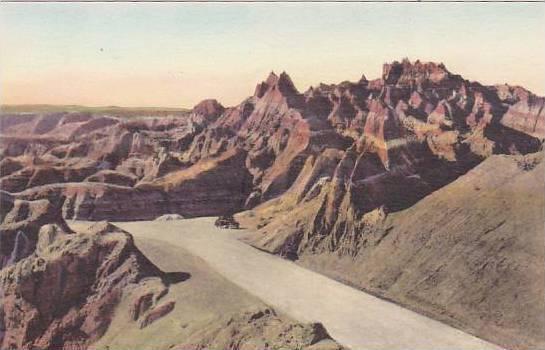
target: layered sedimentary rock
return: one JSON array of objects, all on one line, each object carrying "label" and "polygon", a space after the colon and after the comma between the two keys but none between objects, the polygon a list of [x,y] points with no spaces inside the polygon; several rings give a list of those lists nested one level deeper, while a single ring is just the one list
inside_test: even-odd
[{"label": "layered sedimentary rock", "polygon": [[205,159],[188,168],[172,172],[165,176],[149,182],[140,182],[134,187],[120,186],[111,184],[90,182],[49,185],[31,188],[16,195],[19,197],[31,200],[61,196],[66,198],[63,209],[64,217],[73,219],[105,220],[114,218],[118,220],[136,220],[153,219],[165,213],[177,213],[185,216],[218,215],[225,213],[233,213],[243,208],[251,183],[251,175],[244,166],[245,151],[234,149],[217,158]]},{"label": "layered sedimentary rock", "polygon": [[165,176],[150,182],[143,182],[137,185],[135,189],[144,193],[155,191],[159,191],[164,194],[166,208],[164,212],[177,213],[186,216],[220,215],[228,212],[233,213],[243,208],[251,183],[251,175],[244,166],[244,161],[246,157],[246,151],[239,149],[233,149],[224,153],[220,157],[201,160],[189,168],[172,172]]},{"label": "layered sedimentary rock", "polygon": [[[338,248],[338,242],[344,237],[358,235],[357,223],[368,213],[379,210],[385,214],[408,208],[427,195],[451,182],[488,157],[497,153],[526,153],[536,151],[542,147],[539,139],[505,126],[501,121],[512,102],[498,95],[496,89],[469,82],[451,73],[441,64],[404,61],[385,65],[382,79],[370,81],[363,78],[357,83],[344,82],[338,85],[322,85],[306,92],[307,101],[321,99],[321,110],[337,133],[354,141],[345,147],[326,145],[322,142],[310,143],[303,165],[284,195],[263,205],[265,212],[283,213],[283,218],[262,231],[264,245],[271,244],[273,251],[288,255],[296,254],[305,232],[296,228],[286,230],[284,226],[296,226],[302,220],[312,221],[306,231],[323,236],[329,250]],[[265,226],[270,220],[266,214],[261,219],[260,226]],[[320,114],[306,111],[305,121]],[[535,114],[536,121],[544,118],[539,114]],[[296,215],[292,209],[305,212]]]},{"label": "layered sedimentary rock", "polygon": [[[336,94],[340,106],[331,117],[338,132],[354,138],[354,144],[343,150],[333,149],[309,157],[294,183],[285,194],[237,217],[243,226],[259,228],[246,240],[254,246],[301,262],[317,270],[455,325],[494,342],[516,349],[531,349],[544,346],[543,334],[545,307],[540,297],[543,293],[543,275],[538,266],[545,258],[542,239],[544,216],[542,195],[545,176],[542,169],[538,154],[524,156],[518,155],[541,150],[543,135],[538,126],[543,119],[540,109],[526,109],[526,119],[535,121],[536,128],[528,128],[529,123],[516,123],[512,110],[518,102],[499,95],[496,89],[469,82],[451,74],[441,65],[402,62],[384,66],[383,80],[335,87],[323,86],[321,90]],[[458,181],[472,183],[474,177],[469,174],[450,184],[489,156],[479,177],[481,183],[458,188]],[[493,154],[514,154],[508,161]],[[348,108],[347,100],[356,101],[354,109]],[[514,204],[515,200],[530,203],[522,206]],[[312,91],[313,96],[320,92],[319,88]]]},{"label": "layered sedimentary rock", "polygon": [[[434,190],[450,182],[492,154],[529,153],[539,149],[544,133],[543,99],[519,87],[503,86],[484,86],[450,73],[443,64],[403,61],[384,65],[382,77],[371,81],[363,76],[359,81],[328,85],[321,84],[301,94],[286,73],[278,75],[274,73],[256,87],[254,94],[237,106],[226,108],[215,100],[204,100],[185,115],[159,118],[124,118],[116,116],[63,113],[48,115],[7,115],[2,117],[2,187],[13,193],[31,189],[34,194],[48,191],[44,185],[64,183],[62,192],[75,192],[73,182],[95,182],[129,188],[125,189],[99,184],[95,190],[87,185],[79,187],[77,199],[72,199],[65,213],[79,212],[80,219],[146,219],[152,217],[137,208],[132,214],[114,206],[114,201],[96,193],[111,192],[120,200],[128,198],[153,204],[149,212],[154,214],[208,215],[227,214],[251,207],[300,188],[299,198],[329,178],[333,188],[322,207],[326,212],[325,221],[317,224],[317,231],[332,232],[344,225],[338,218],[341,204],[358,216],[380,207],[395,211],[409,206]],[[333,159],[325,168],[309,170],[315,159]],[[313,174],[301,184],[304,166]],[[225,165],[225,159],[235,157],[229,170]],[[184,186],[178,178],[195,177]],[[79,203],[89,203],[93,210],[79,208]],[[211,175],[220,172],[225,176]]]},{"label": "layered sedimentary rock", "polygon": [[[248,239],[253,245],[290,258],[310,262],[329,256],[315,268],[334,274],[336,264],[355,273],[336,276],[454,324],[487,338],[522,350],[543,342],[536,332],[540,322],[534,311],[542,312],[542,303],[531,309],[539,288],[522,275],[541,277],[533,268],[542,254],[525,244],[535,240],[539,232],[535,218],[544,221],[532,208],[543,208],[543,203],[514,178],[524,178],[533,184],[542,174],[538,157],[530,155],[541,150],[545,134],[544,99],[518,86],[485,86],[450,72],[443,64],[405,61],[384,64],[381,78],[314,86],[300,93],[286,73],[272,74],[256,86],[255,93],[234,107],[225,107],[215,100],[205,100],[183,115],[157,117],[83,113],[67,113],[2,115],[0,151],[0,185],[10,193],[1,197],[10,203],[65,198],[62,211],[65,218],[132,220],[152,219],[168,213],[185,216],[230,215],[244,209],[255,209],[237,217],[243,226],[260,229]],[[513,214],[505,189],[519,190],[527,192],[530,205],[521,205],[521,214]],[[29,238],[14,234],[2,248],[4,261]],[[473,182],[475,170],[493,168],[481,173],[483,183],[496,183],[495,187],[477,184],[473,193],[458,183]],[[519,230],[508,222],[525,227],[524,242],[513,236]],[[451,198],[452,188],[462,191],[468,196]],[[505,305],[517,305],[522,311],[518,317]],[[446,260],[451,249],[464,258]],[[527,264],[522,264],[517,256],[528,251]],[[492,279],[478,275],[480,265]],[[404,273],[399,266],[412,266],[412,273]],[[489,197],[506,204],[502,207],[489,202]],[[505,247],[492,236],[514,244]],[[515,343],[514,331],[522,334],[520,343]],[[472,280],[478,291],[462,281]],[[491,259],[492,252],[506,260]],[[506,222],[496,227],[496,217]],[[521,284],[530,286],[526,292],[520,289]],[[493,308],[495,299],[501,310]]]}]

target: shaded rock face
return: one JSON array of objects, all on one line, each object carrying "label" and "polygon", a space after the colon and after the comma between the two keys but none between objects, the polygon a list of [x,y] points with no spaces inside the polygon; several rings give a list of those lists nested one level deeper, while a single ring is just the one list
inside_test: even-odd
[{"label": "shaded rock face", "polygon": [[33,201],[28,201],[16,199],[8,193],[2,191],[0,198],[0,207],[2,208],[0,230],[0,268],[12,265],[34,252],[38,239],[38,234],[41,227],[47,224],[55,223],[67,232],[71,232],[61,215],[62,198],[49,200],[44,199]]},{"label": "shaded rock face", "polygon": [[32,200],[54,196],[62,196],[66,198],[63,208],[63,216],[70,219],[91,220],[106,220],[114,218],[118,220],[151,220],[165,213],[176,213],[186,217],[209,215],[220,215],[226,212],[232,213],[243,208],[252,180],[251,175],[244,166],[246,154],[243,150],[233,149],[216,158],[205,159],[188,168],[173,172],[151,181],[142,181],[134,187],[117,186],[112,184],[88,182],[63,184],[54,184],[32,188],[18,194],[17,197]]},{"label": "shaded rock face", "polygon": [[[0,343],[2,349],[62,349],[73,348],[84,349],[103,335],[107,329],[117,305],[125,297],[130,297],[132,301],[131,313],[134,321],[148,324],[165,315],[174,308],[173,302],[165,301],[169,286],[163,280],[163,273],[138,251],[129,234],[106,222],[100,222],[91,227],[87,232],[73,233],[64,231],[59,225],[54,224],[42,226],[36,246],[31,255],[0,271],[0,305]],[[146,303],[142,303],[142,294],[147,296]],[[169,304],[167,310],[162,304]]]},{"label": "shaded rock face", "polygon": [[[320,197],[322,202],[313,230],[322,234],[350,232],[353,221],[378,208],[391,212],[409,207],[428,194],[449,183],[493,154],[524,154],[538,151],[544,137],[543,99],[519,87],[503,86],[484,86],[452,73],[442,64],[405,60],[384,65],[382,77],[373,81],[363,77],[358,81],[316,85],[303,93],[299,92],[288,75],[271,73],[266,80],[257,85],[254,93],[237,106],[225,108],[217,100],[204,100],[183,116],[125,118],[113,115],[74,115],[66,112],[49,115],[7,115],[2,117],[0,183],[6,191],[25,194],[20,198],[45,198],[50,191],[57,191],[69,197],[64,212],[67,217],[96,220],[105,219],[127,220],[150,219],[162,214],[175,213],[185,216],[227,214],[250,208],[285,194],[292,198],[294,188],[299,201],[313,188],[312,197]],[[121,202],[131,200],[135,205],[133,211]],[[318,189],[329,192],[324,196],[318,196]],[[328,183],[317,181],[328,177]]]},{"label": "shaded rock face", "polygon": [[396,212],[388,212],[384,206],[366,213],[355,221],[354,210],[346,198],[341,199],[336,220],[333,225],[333,232],[325,234],[318,229],[327,211],[322,205],[336,184],[324,180],[323,190],[316,198],[296,204],[286,199],[260,206],[236,217],[245,226],[263,227],[246,237],[246,241],[261,249],[298,260],[303,265],[453,325],[466,331],[510,349],[536,349],[545,347],[544,329],[545,325],[545,274],[542,267],[545,256],[544,232],[545,228],[545,164],[542,152],[521,156],[493,155],[466,174],[407,208]]},{"label": "shaded rock face", "polygon": [[138,184],[137,189],[143,192],[154,190],[162,191],[166,200],[167,213],[179,213],[183,216],[195,216],[218,215],[228,212],[235,212],[241,209],[248,194],[252,179],[251,175],[245,167],[246,152],[241,149],[231,149],[218,157],[202,159],[189,168],[171,173],[154,181]]},{"label": "shaded rock face", "polygon": [[218,117],[223,113],[225,109],[217,100],[213,99],[208,99],[202,101],[194,107],[192,111],[193,115],[202,117],[206,121],[212,121]]}]

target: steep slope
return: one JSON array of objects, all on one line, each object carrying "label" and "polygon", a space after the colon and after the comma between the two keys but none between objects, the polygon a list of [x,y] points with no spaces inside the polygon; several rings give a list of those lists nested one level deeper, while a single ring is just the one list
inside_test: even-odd
[{"label": "steep slope", "polygon": [[[383,209],[374,210],[355,223],[353,233],[341,235],[323,235],[313,232],[313,212],[312,201],[278,218],[246,239],[252,244],[269,251],[298,257],[300,263],[341,280],[445,321],[486,339],[514,349],[536,349],[545,346],[545,300],[545,274],[543,268],[545,257],[545,245],[543,234],[545,230],[545,166],[542,153],[524,156],[493,156],[452,183],[433,193],[407,209],[386,215]],[[244,223],[258,222],[256,218],[267,218],[272,208],[257,208],[238,217]]]},{"label": "steep slope", "polygon": [[[253,248],[237,239],[247,230],[226,230],[214,226],[214,217],[165,222],[155,221],[120,223],[121,227],[134,234],[138,245],[138,239],[152,240],[168,247],[175,252],[188,251],[205,261],[198,266],[209,266],[233,283],[289,316],[304,322],[320,321],[334,338],[352,349],[365,350],[404,350],[408,349],[431,350],[500,350],[500,347],[390,302],[372,296],[275,256]],[[230,306],[239,304],[241,299],[230,297],[226,288],[214,288],[213,290],[185,297],[199,300],[212,308],[218,307],[218,296]],[[187,319],[197,313],[191,310],[179,313],[181,320],[171,327],[183,327]],[[163,253],[165,262],[178,259]],[[180,286],[188,286],[194,277]],[[134,348],[134,346],[118,346],[115,348]],[[184,271],[189,271],[195,276],[189,269],[180,265]],[[255,322],[257,331],[261,322]],[[243,326],[244,333],[251,328]],[[216,325],[204,327],[215,329]],[[214,317],[222,313],[215,312]],[[286,345],[287,350],[293,348]]]},{"label": "steep slope", "polygon": [[[246,224],[261,228],[255,243],[273,252],[296,258],[299,251],[308,245],[315,250],[338,250],[357,251],[359,243],[356,238],[360,235],[360,223],[365,215],[372,213],[378,218],[410,207],[432,192],[450,183],[493,154],[524,154],[541,150],[543,135],[537,138],[505,126],[502,120],[513,106],[526,100],[505,97],[503,90],[470,82],[450,72],[441,64],[404,61],[384,65],[382,78],[372,81],[363,78],[357,83],[344,82],[338,85],[321,85],[308,91],[305,95],[309,104],[319,99],[322,112],[335,132],[354,141],[347,147],[329,147],[318,142],[307,151],[303,165],[287,191],[257,207],[252,218],[247,217]],[[526,117],[535,120],[539,124],[543,117],[539,108],[527,110]],[[317,115],[314,109],[307,109],[307,117]],[[342,245],[345,240],[354,243]]]},{"label": "steep slope", "polygon": [[[149,315],[154,315],[152,322],[172,310],[174,302],[167,300],[168,282],[165,275],[137,250],[129,234],[114,226],[106,223],[98,223],[88,231],[79,233],[66,232],[57,224],[41,226],[35,249],[32,254],[0,270],[0,343],[2,349],[83,349],[100,338],[107,330],[119,303],[131,291],[130,303],[134,306],[133,321],[150,322]],[[0,233],[4,237],[5,230]]]},{"label": "steep slope", "polygon": [[[145,230],[151,234],[134,234],[136,245],[152,262],[165,271],[186,271],[192,276],[186,282],[170,285],[168,297],[176,301],[176,306],[172,312],[148,326],[141,328],[129,318],[130,303],[121,303],[109,329],[101,340],[95,344],[95,349],[145,349],[156,350],[179,349],[189,350],[202,349],[259,350],[287,349],[324,350],[340,350],[344,348],[332,340],[322,326],[316,323],[298,323],[285,314],[279,313],[248,292],[223,277],[203,260],[191,254],[183,247],[151,238],[156,233],[148,225]],[[139,223],[127,223],[125,227],[135,233],[130,226],[143,228]],[[159,222],[147,222],[143,225],[154,224]]]}]

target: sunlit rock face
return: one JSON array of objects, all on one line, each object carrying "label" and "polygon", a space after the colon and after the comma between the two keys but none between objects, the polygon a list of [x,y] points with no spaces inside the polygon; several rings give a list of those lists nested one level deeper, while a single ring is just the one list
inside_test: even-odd
[{"label": "sunlit rock face", "polygon": [[[267,78],[256,86],[254,94],[234,107],[225,107],[213,99],[204,100],[183,115],[156,117],[74,113],[2,115],[0,183],[3,189],[22,199],[46,198],[51,194],[68,197],[63,209],[64,217],[97,220],[108,219],[127,220],[150,219],[165,214],[188,216],[231,214],[298,190],[297,197],[302,199],[310,189],[328,192],[323,199],[321,219],[316,222],[316,229],[325,233],[333,230],[344,205],[356,218],[379,207],[389,212],[408,207],[426,195],[450,182],[493,154],[524,154],[538,150],[544,137],[543,99],[519,87],[506,86],[484,86],[451,73],[443,64],[406,60],[384,64],[382,78],[369,81],[364,75],[359,81],[317,85],[302,93],[298,91],[288,74],[271,72]],[[329,159],[325,168],[322,160],[312,169],[317,159]]]},{"label": "sunlit rock face", "polygon": [[544,170],[542,153],[544,116],[541,106],[544,100],[521,88],[508,86],[484,86],[451,73],[441,64],[404,61],[385,65],[382,78],[314,87],[304,93],[307,103],[305,109],[298,109],[311,134],[317,130],[331,142],[333,134],[347,143],[316,142],[312,135],[305,151],[303,165],[289,188],[280,195],[236,216],[241,225],[255,228],[244,240],[259,248],[299,262],[311,268],[437,318],[509,348],[530,349],[543,346],[545,340],[541,331],[545,323],[542,298],[545,277],[539,267],[545,256],[542,239],[544,217],[543,188]]}]

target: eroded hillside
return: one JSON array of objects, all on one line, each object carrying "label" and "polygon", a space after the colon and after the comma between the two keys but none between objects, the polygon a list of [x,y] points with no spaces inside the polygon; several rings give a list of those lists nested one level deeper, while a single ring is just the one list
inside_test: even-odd
[{"label": "eroded hillside", "polygon": [[33,199],[64,195],[68,199],[64,206],[64,217],[95,220],[108,219],[125,220],[150,219],[162,214],[175,213],[187,216],[214,215],[246,209],[289,192],[301,199],[314,189],[330,182],[332,190],[323,206],[325,216],[316,229],[325,232],[333,232],[346,221],[344,207],[350,207],[356,217],[380,207],[395,211],[409,206],[434,190],[452,181],[490,155],[535,152],[540,148],[545,132],[544,100],[519,87],[503,86],[484,86],[451,73],[441,64],[404,61],[384,65],[382,78],[369,81],[364,76],[358,81],[312,87],[304,93],[298,92],[288,75],[271,73],[268,78],[257,86],[254,94],[235,107],[226,108],[214,100],[205,100],[185,115],[125,117],[106,113],[79,112],[39,113],[6,113],[2,115],[1,169],[0,187],[20,198]]},{"label": "eroded hillside", "polygon": [[[244,211],[236,217],[246,226],[258,229],[247,240],[255,246],[292,259],[450,323],[488,339],[519,350],[543,345],[544,305],[537,296],[543,294],[543,275],[537,266],[543,262],[543,186],[543,165],[540,154],[545,136],[545,99],[515,85],[486,86],[450,72],[443,64],[405,61],[385,64],[381,78],[319,85],[300,93],[286,73],[272,74],[257,86],[253,95],[233,107],[225,107],[215,100],[204,100],[188,112],[157,116],[120,116],[111,111],[3,113],[1,118],[0,185],[8,202],[31,203],[46,199],[63,208],[56,220],[69,219],[130,221],[152,219],[165,214],[178,214],[184,217],[231,214]],[[3,263],[15,255],[17,234],[10,231],[2,248]]]}]

